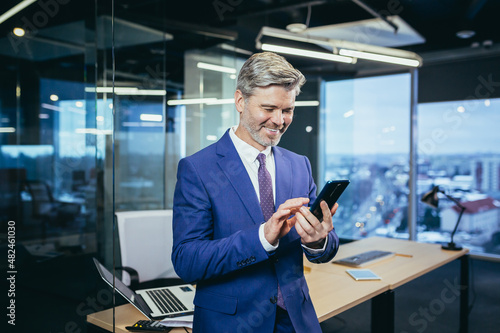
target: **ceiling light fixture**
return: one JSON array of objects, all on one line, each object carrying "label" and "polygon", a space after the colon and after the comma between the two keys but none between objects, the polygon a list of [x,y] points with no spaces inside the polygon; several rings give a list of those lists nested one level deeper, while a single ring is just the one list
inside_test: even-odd
[{"label": "ceiling light fixture", "polygon": [[12,133],[16,132],[16,129],[13,127],[0,127],[0,133]]},{"label": "ceiling light fixture", "polygon": [[158,114],[142,114],[140,115],[140,119],[141,121],[145,121],[162,122],[163,120],[163,116]]},{"label": "ceiling light fixture", "polygon": [[322,52],[313,51],[301,49],[270,44],[262,44],[261,49],[264,51],[268,51],[287,54],[308,57],[318,59],[333,61],[345,63],[349,63],[350,64],[355,62],[355,59],[349,57]]},{"label": "ceiling light fixture", "polygon": [[210,105],[216,105],[233,104],[235,102],[234,98],[230,98],[226,99],[214,99],[216,100],[206,102],[205,104]]},{"label": "ceiling light fixture", "polygon": [[[152,96],[166,96],[166,91],[161,89],[157,90],[152,89],[148,90],[144,89],[140,89],[135,87],[114,87],[114,93],[117,95],[129,95]],[[113,93],[113,88],[113,87],[89,87],[85,88],[85,92],[108,93]]]},{"label": "ceiling light fixture", "polygon": [[286,29],[291,32],[296,33],[300,33],[304,32],[307,28],[306,24],[300,23],[291,23],[286,26]]},{"label": "ceiling light fixture", "polygon": [[339,52],[340,55],[348,56],[357,58],[362,59],[382,62],[401,65],[412,67],[419,67],[421,62],[415,59],[410,59],[392,56],[380,54],[366,52],[353,50],[344,49],[340,49]]},{"label": "ceiling light fixture", "polygon": [[[295,55],[312,57],[311,52],[315,55],[320,55],[322,60],[324,55],[328,55],[335,56],[335,59],[343,59],[345,61],[340,60],[326,59],[329,60],[338,61],[354,64],[357,58],[381,62],[397,64],[412,67],[420,67],[422,64],[422,59],[418,54],[409,51],[342,40],[331,39],[322,37],[312,37],[306,34],[299,34],[290,32],[285,30],[268,27],[262,27],[256,39],[256,48],[275,52]],[[260,42],[263,36],[271,37],[318,45],[333,49],[334,53],[338,51],[339,55],[287,47],[274,45],[271,49],[268,44]],[[351,59],[349,62],[344,59]]]},{"label": "ceiling light fixture", "polygon": [[319,101],[313,100],[309,101],[295,101],[295,107],[299,107],[314,106],[319,106]]},{"label": "ceiling light fixture", "polygon": [[37,1],[38,0],[23,0],[23,1],[19,3],[6,12],[0,16],[0,24],[7,20],[28,6]]},{"label": "ceiling light fixture", "polygon": [[19,37],[23,37],[25,34],[25,30],[21,28],[17,27],[13,29],[13,34]]},{"label": "ceiling light fixture", "polygon": [[202,62],[198,62],[197,65],[198,68],[203,69],[221,72],[225,73],[234,74],[236,73],[236,69],[234,68],[216,65]]},{"label": "ceiling light fixture", "polygon": [[463,39],[468,39],[474,36],[475,36],[476,32],[472,30],[460,30],[462,31],[458,31],[456,34],[457,37]]},{"label": "ceiling light fixture", "polygon": [[197,98],[195,99],[186,99],[170,100],[166,103],[170,106],[181,105],[183,105],[202,104],[218,100],[215,98]]}]

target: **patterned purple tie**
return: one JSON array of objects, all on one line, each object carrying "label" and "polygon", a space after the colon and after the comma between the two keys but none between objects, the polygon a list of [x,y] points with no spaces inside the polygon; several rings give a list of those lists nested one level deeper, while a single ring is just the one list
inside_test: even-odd
[{"label": "patterned purple tie", "polygon": [[[272,183],[272,179],[270,174],[266,167],[266,155],[260,153],[257,157],[260,164],[258,171],[258,178],[259,188],[260,202],[261,208],[264,216],[265,222],[269,220],[273,214],[275,209],[273,195]],[[278,285],[277,305],[282,308],[286,309],[279,284]]]},{"label": "patterned purple tie", "polygon": [[260,153],[257,157],[260,164],[258,171],[258,178],[260,199],[260,203],[261,207],[264,217],[265,221],[270,219],[274,212],[274,204],[272,184],[272,179],[270,174],[266,167],[266,155]]}]

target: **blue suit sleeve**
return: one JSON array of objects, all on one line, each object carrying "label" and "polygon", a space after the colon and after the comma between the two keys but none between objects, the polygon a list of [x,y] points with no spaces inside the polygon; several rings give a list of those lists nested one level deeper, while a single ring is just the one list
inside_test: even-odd
[{"label": "blue suit sleeve", "polygon": [[[219,277],[232,272],[268,259],[268,255],[260,243],[258,231],[260,225],[248,222],[249,228],[240,230],[226,237],[214,239],[214,226],[213,201],[208,192],[194,165],[188,159],[184,159],[179,162],[177,181],[174,197],[173,218],[173,242],[172,261],[176,272],[184,281],[193,282]],[[229,225],[232,221],[217,221],[222,225]]]}]

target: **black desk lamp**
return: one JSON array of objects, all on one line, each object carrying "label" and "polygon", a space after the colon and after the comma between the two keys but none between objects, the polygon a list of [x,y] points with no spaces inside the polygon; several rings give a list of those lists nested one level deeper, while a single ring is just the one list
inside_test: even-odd
[{"label": "black desk lamp", "polygon": [[422,202],[427,204],[434,208],[438,208],[438,204],[439,200],[437,194],[439,192],[445,195],[449,199],[455,203],[461,210],[458,219],[454,228],[451,234],[451,242],[442,245],[442,248],[447,250],[458,251],[462,249],[462,247],[458,245],[453,242],[453,238],[458,226],[463,213],[466,208],[462,205],[461,205],[459,201],[452,197],[448,195],[443,191],[439,189],[439,186],[435,186],[432,190],[424,194],[421,199]]}]

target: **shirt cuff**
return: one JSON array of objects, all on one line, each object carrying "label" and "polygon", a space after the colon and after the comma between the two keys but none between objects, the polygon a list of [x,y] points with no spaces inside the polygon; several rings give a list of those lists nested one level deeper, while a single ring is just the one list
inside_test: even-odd
[{"label": "shirt cuff", "polygon": [[270,253],[276,251],[279,245],[279,239],[276,246],[271,245],[267,240],[264,235],[264,223],[262,223],[259,228],[259,238],[262,245],[266,252]]},{"label": "shirt cuff", "polygon": [[328,240],[328,237],[326,237],[325,240],[324,245],[322,249],[313,249],[306,246],[302,244],[301,244],[305,251],[312,255],[317,254],[323,253],[326,249]]}]

